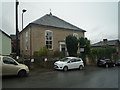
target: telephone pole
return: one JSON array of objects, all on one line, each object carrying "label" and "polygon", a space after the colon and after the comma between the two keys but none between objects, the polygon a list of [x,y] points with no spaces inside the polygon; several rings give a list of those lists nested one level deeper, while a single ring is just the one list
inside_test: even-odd
[{"label": "telephone pole", "polygon": [[19,3],[18,0],[16,0],[16,57],[18,60],[19,54],[19,36],[18,23],[18,7]]}]

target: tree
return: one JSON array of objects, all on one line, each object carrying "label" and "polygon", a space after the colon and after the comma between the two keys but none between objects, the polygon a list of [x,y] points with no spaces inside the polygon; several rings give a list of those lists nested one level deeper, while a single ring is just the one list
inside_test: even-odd
[{"label": "tree", "polygon": [[66,37],[66,44],[67,50],[69,54],[69,56],[77,56],[78,45],[78,41],[76,37],[72,35],[70,35]]},{"label": "tree", "polygon": [[86,39],[88,38],[81,37],[80,39],[79,37],[79,48],[82,48],[80,47],[84,48],[84,54],[89,54],[90,52],[90,40]]},{"label": "tree", "polygon": [[79,48],[84,48],[84,52],[81,52],[81,57],[82,57],[85,64],[86,64],[86,55],[90,53],[90,40],[86,39],[88,38],[81,37],[80,39],[79,37]]}]

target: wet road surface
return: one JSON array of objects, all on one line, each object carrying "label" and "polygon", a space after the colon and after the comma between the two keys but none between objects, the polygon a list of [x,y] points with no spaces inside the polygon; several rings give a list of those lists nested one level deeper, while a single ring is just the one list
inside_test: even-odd
[{"label": "wet road surface", "polygon": [[4,77],[2,79],[2,87],[5,88],[117,88],[119,87],[118,82],[119,84],[118,79],[120,78],[118,78],[120,70],[119,71],[120,67],[119,67],[105,68],[93,66],[88,66],[83,70],[71,70],[67,72],[53,70],[41,72],[42,71],[31,72],[29,76],[28,77],[20,78],[14,76],[10,76]]}]

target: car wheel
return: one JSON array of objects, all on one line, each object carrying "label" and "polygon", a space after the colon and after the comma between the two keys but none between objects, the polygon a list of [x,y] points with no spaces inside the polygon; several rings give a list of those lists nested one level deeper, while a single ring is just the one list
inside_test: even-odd
[{"label": "car wheel", "polygon": [[106,64],[105,67],[108,68],[108,64]]},{"label": "car wheel", "polygon": [[83,66],[81,64],[79,67],[79,70],[83,70]]},{"label": "car wheel", "polygon": [[27,74],[25,70],[22,70],[18,72],[18,77],[22,77],[27,76]]},{"label": "car wheel", "polygon": [[68,71],[68,67],[66,65],[63,69],[63,71]]}]

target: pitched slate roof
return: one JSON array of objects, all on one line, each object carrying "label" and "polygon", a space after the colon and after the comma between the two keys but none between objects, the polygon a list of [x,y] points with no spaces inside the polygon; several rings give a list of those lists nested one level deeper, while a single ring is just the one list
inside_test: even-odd
[{"label": "pitched slate roof", "polygon": [[0,29],[0,33],[1,32],[9,38],[11,39],[11,37],[3,31]]},{"label": "pitched slate roof", "polygon": [[40,18],[32,22],[31,23],[31,24],[35,24],[43,26],[47,26],[59,28],[66,29],[79,31],[83,32],[87,32],[86,31],[69,23],[55,16],[54,16],[50,13],[51,14],[47,14]]},{"label": "pitched slate roof", "polygon": [[[109,40],[108,42],[107,40],[107,45],[112,46],[114,46],[118,44],[119,40]],[[105,45],[103,41],[101,41],[99,42],[91,45],[94,47],[98,47],[103,46]]]}]

